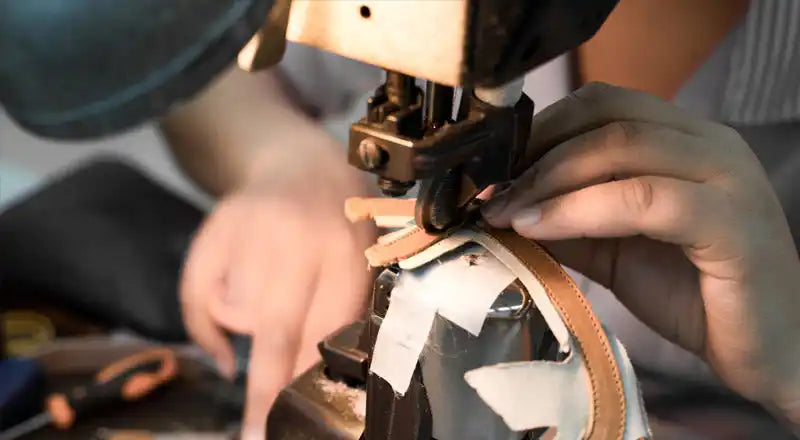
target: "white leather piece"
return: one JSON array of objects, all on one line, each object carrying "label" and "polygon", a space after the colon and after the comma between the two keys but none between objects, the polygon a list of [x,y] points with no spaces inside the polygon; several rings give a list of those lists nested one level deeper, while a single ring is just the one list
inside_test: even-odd
[{"label": "white leather piece", "polygon": [[652,433],[649,424],[643,401],[640,387],[631,361],[624,346],[615,335],[614,335],[604,326],[607,335],[620,371],[621,378],[623,382],[623,388],[626,404],[626,414],[625,431],[623,440],[636,440],[644,438],[648,439],[652,437]]},{"label": "white leather piece", "polygon": [[[581,440],[588,423],[590,397],[588,375],[582,357],[574,350],[564,363],[537,361],[500,364],[472,370],[465,374],[465,379],[476,391],[486,404],[496,412],[515,432],[547,427],[557,427],[556,440]],[[604,328],[611,344],[614,355],[620,369],[626,403],[626,419],[623,440],[635,440],[652,437],[638,383],[633,367],[621,342]]]},{"label": "white leather piece", "polygon": [[375,225],[381,228],[403,228],[414,225],[414,217],[403,216],[379,215],[372,218]]},{"label": "white leather piece", "polygon": [[370,371],[387,381],[398,395],[404,395],[408,388],[422,350],[428,339],[438,305],[435,298],[422,288],[422,282],[412,273],[407,273],[399,278],[392,292],[391,303],[381,324],[373,349]]},{"label": "white leather piece", "polygon": [[430,292],[435,292],[438,299],[438,314],[475,336],[479,336],[489,310],[501,292],[517,278],[501,263],[484,249],[473,244],[459,251],[457,256],[439,264],[433,263],[425,275],[425,288]]},{"label": "white leather piece", "polygon": [[414,230],[416,226],[410,225],[406,226],[388,233],[377,238],[377,244],[384,244],[389,243],[402,237],[408,234]]},{"label": "white leather piece", "polygon": [[475,336],[479,335],[487,314],[497,297],[516,277],[500,262],[481,247],[472,244],[456,254],[447,256],[417,269],[402,272],[392,293],[390,304],[377,336],[370,370],[388,382],[400,396],[406,392],[416,365],[429,335],[436,313],[469,332]]},{"label": "white leather piece", "polygon": [[415,255],[400,261],[398,264],[401,269],[406,270],[411,270],[416,269],[469,242],[471,238],[470,231],[460,230],[447,237],[437,242]]},{"label": "white leather piece", "polygon": [[589,423],[590,383],[582,358],[578,356],[576,350],[572,350],[572,354],[563,362],[536,361],[507,363],[475,369],[465,374],[465,380],[474,389],[487,405],[500,415],[512,430],[521,432],[543,427],[557,427],[556,440],[581,440]]},{"label": "white leather piece", "polygon": [[437,258],[443,254],[453,250],[466,243],[471,242],[478,244],[485,248],[506,266],[525,286],[529,294],[550,328],[556,339],[560,344],[561,352],[568,352],[570,335],[562,319],[539,282],[515,256],[493,238],[482,231],[471,229],[462,229],[450,236],[434,244],[418,254],[399,263],[401,268],[408,269],[420,266]]}]

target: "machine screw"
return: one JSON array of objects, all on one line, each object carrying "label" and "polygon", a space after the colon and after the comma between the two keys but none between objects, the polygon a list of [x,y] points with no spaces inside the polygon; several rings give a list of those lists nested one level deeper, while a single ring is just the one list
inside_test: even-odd
[{"label": "machine screw", "polygon": [[359,144],[358,152],[363,165],[370,170],[374,170],[382,166],[385,160],[385,153],[375,142],[372,138],[364,138]]},{"label": "machine screw", "polygon": [[395,197],[399,197],[403,196],[415,185],[415,181],[407,182],[396,181],[389,179],[382,178],[378,177],[377,185],[384,195]]}]

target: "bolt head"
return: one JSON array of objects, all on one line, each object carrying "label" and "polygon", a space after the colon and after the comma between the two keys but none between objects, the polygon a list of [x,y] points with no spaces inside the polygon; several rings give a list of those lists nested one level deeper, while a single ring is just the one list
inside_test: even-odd
[{"label": "bolt head", "polygon": [[364,138],[359,144],[358,153],[363,164],[366,168],[371,170],[379,168],[383,164],[384,158],[383,150],[378,146],[372,138]]}]

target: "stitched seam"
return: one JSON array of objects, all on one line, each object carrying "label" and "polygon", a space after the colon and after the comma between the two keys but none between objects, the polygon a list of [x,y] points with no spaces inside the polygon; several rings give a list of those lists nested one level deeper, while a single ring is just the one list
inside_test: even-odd
[{"label": "stitched seam", "polygon": [[613,355],[607,336],[592,311],[590,306],[583,293],[579,291],[572,281],[561,269],[542,249],[537,246],[536,250],[539,254],[544,255],[549,265],[556,265],[561,278],[568,284],[569,288],[573,291],[589,317],[593,328],[600,339],[606,359],[612,366],[612,374],[615,384],[617,393],[621,398],[619,402],[620,417],[618,421],[620,428],[617,438],[620,440],[623,438],[625,426],[625,417],[626,409],[625,404],[624,391],[619,371],[616,367],[616,361]]},{"label": "stitched seam", "polygon": [[[509,249],[514,256],[535,276],[547,293],[549,297],[557,306],[568,326],[574,330],[573,322],[561,303],[552,290],[544,281],[539,271],[534,268],[518,255]],[[563,272],[559,266],[558,271],[562,279],[566,281],[570,288],[576,295],[580,303],[590,318],[591,324],[601,342],[606,340],[605,333],[599,325],[583,295]],[[617,393],[622,397],[619,403],[620,417],[618,421],[620,428],[616,439],[621,440],[624,434],[625,420],[625,407],[624,394],[618,369],[612,367],[612,373]],[[597,389],[598,385],[595,372],[587,359],[586,366],[592,385],[592,396],[595,412],[599,412]],[[608,343],[602,343],[604,353],[610,365],[616,365]],[[544,256],[548,264],[552,265],[557,264],[536,244],[533,248],[537,254]],[[576,337],[579,347],[585,354],[584,344]],[[589,433],[589,439],[596,428],[596,424],[592,422],[592,429]]]},{"label": "stitched seam", "polygon": [[398,246],[398,243],[405,241],[415,235],[426,232],[422,229],[418,228],[412,230],[407,234],[401,236],[396,239],[389,242],[375,245],[370,248],[373,249],[381,255],[388,253],[388,256],[380,258],[380,262],[379,266],[396,263],[397,261],[406,259],[415,256],[442,239],[448,237],[452,233],[444,233],[437,237],[429,243],[424,246],[413,250],[409,252],[405,252],[399,255],[392,255],[392,249]]},{"label": "stitched seam", "polygon": [[[404,257],[403,255],[398,256],[392,255],[392,248],[396,247],[397,243],[423,231],[422,229],[413,229],[406,234],[386,243],[379,243],[370,247],[373,251],[377,253],[380,258],[379,264],[375,266],[381,266],[393,264],[401,259],[415,255],[413,254]],[[384,256],[387,252],[390,256]]]},{"label": "stitched seam", "polygon": [[[592,311],[585,297],[576,287],[566,274],[565,274],[558,265],[557,269],[561,277],[565,281],[576,296],[590,319],[591,324],[596,334],[600,339],[603,350],[607,360],[612,367],[612,375],[614,380],[617,393],[621,398],[619,402],[619,413],[620,417],[618,421],[620,429],[617,438],[619,440],[623,438],[625,423],[625,406],[624,393],[619,372],[616,366],[616,362],[611,351],[606,335]],[[535,248],[537,253],[544,256],[550,266],[557,265],[542,249],[537,246]],[[531,268],[532,270],[541,281],[541,277],[535,269]],[[548,288],[549,293],[552,295],[552,290]],[[559,304],[559,308],[563,310],[563,306]],[[582,349],[583,351],[583,344],[581,344]],[[587,369],[589,368],[587,362]]]},{"label": "stitched seam", "polygon": [[[539,272],[513,252],[512,252],[518,260],[522,261],[526,268],[535,276],[547,293],[552,302],[555,303],[568,327],[574,331],[574,326],[571,318],[564,308],[563,305],[554,294],[551,288],[544,282],[542,277]],[[592,363],[588,362],[588,358],[584,358],[587,360],[586,365],[592,387],[592,394],[593,408],[595,413],[599,412],[600,407],[599,403],[597,390],[599,387],[596,375]],[[586,353],[583,342],[579,338],[575,338],[579,348],[583,353]],[[596,428],[596,417],[593,417],[593,421],[591,429],[588,436],[589,439]]]},{"label": "stitched seam", "polygon": [[391,241],[386,243],[382,243],[381,246],[384,248],[388,248],[394,245],[400,241],[402,241],[414,235],[424,232],[424,230],[420,228],[416,228],[411,230],[406,234],[399,237]]}]

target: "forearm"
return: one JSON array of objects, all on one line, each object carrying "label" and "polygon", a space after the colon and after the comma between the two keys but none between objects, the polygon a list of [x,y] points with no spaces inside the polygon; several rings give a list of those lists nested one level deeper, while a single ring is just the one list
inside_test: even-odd
[{"label": "forearm", "polygon": [[[253,172],[267,162],[285,162],[296,156],[306,158],[318,156],[338,155],[340,161],[344,162],[344,150],[319,126],[299,110],[291,101],[277,75],[271,72],[252,74],[234,68],[227,72],[202,94],[173,111],[159,125],[176,159],[189,176],[212,195],[221,196],[242,185]],[[304,165],[283,163],[284,167]]]}]

